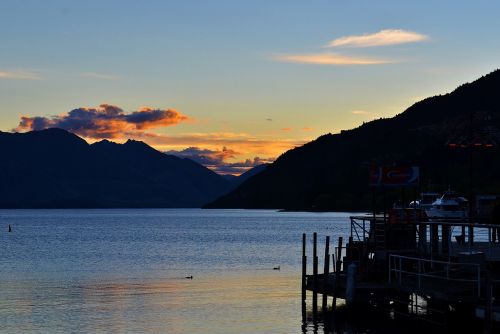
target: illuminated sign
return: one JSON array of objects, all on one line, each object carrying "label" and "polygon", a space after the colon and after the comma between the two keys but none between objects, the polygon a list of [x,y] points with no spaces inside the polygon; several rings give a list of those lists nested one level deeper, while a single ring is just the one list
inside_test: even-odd
[{"label": "illuminated sign", "polygon": [[417,186],[419,182],[419,167],[413,167],[398,166],[394,167],[372,167],[370,170],[370,186],[386,187],[399,186]]}]

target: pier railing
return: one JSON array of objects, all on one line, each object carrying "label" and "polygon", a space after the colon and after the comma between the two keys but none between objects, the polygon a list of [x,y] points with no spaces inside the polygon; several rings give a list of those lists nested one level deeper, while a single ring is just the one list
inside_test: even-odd
[{"label": "pier railing", "polygon": [[366,242],[370,235],[370,223],[374,218],[370,216],[350,216],[351,224],[351,237],[353,237],[354,241],[361,241]]},{"label": "pier railing", "polygon": [[[447,256],[450,261],[451,256],[455,256],[462,252],[480,251],[489,259],[496,260],[500,260],[500,240],[493,240],[493,231],[500,229],[500,225],[479,223],[471,224],[463,220],[444,220],[422,221],[416,220],[404,223],[415,226],[416,240],[416,250],[420,254],[424,253],[432,257],[437,254]],[[354,241],[360,242],[364,242],[370,245],[383,247],[385,244],[385,233],[384,226],[390,223],[386,217],[379,215],[376,216],[370,215],[364,216],[354,216],[350,217],[350,234]]]},{"label": "pier railing", "polygon": [[[441,254],[448,255],[448,258],[455,256],[462,252],[478,251],[482,253],[489,259],[500,260],[500,240],[493,240],[493,233],[496,229],[500,229],[500,225],[475,223],[473,224],[471,229],[468,228],[470,224],[463,221],[442,221],[416,222],[417,230],[416,241],[420,248],[425,250],[429,254]],[[473,235],[469,235],[470,231],[472,231]],[[472,243],[468,241],[472,239]]]},{"label": "pier railing", "polygon": [[445,292],[449,295],[454,295],[462,297],[480,297],[481,289],[481,266],[476,263],[458,263],[397,255],[392,254],[389,259],[389,283],[394,284],[400,287],[424,292],[427,290],[440,291]]}]

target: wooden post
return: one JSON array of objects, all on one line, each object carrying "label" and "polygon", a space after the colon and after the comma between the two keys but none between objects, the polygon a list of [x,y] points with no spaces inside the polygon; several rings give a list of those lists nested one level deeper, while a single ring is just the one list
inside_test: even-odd
[{"label": "wooden post", "polygon": [[336,257],[335,257],[336,255],[334,250],[332,254],[331,253],[332,259],[332,272],[335,273],[336,271]]},{"label": "wooden post", "polygon": [[449,225],[443,224],[442,227],[442,252],[444,255],[448,255],[449,251],[450,228]]},{"label": "wooden post", "polygon": [[335,275],[333,299],[332,308],[334,311],[336,308],[336,304],[338,283],[340,279],[341,264],[342,260],[341,261],[342,251],[342,244],[343,240],[342,237],[339,237],[338,242],[338,248],[336,258]]},{"label": "wooden post", "polygon": [[419,241],[419,250],[421,253],[422,254],[427,254],[427,227],[426,223],[421,223],[418,225]]},{"label": "wooden post", "polygon": [[353,250],[353,237],[351,236],[350,235],[348,243],[349,242],[347,250],[348,252],[347,257],[350,262],[354,261]]},{"label": "wooden post", "polygon": [[386,223],[387,215],[387,200],[386,191],[384,187],[383,192],[383,214],[384,224]]},{"label": "wooden post", "polygon": [[485,302],[485,307],[484,330],[484,334],[488,334],[492,333],[492,299],[493,295],[492,286],[492,280],[491,271],[487,269],[486,274],[486,284],[485,291],[486,295]]},{"label": "wooden post", "polygon": [[313,235],[313,312],[314,316],[316,315],[317,311],[317,298],[318,282],[317,277],[318,279],[318,267],[317,246],[317,234],[316,231]]},{"label": "wooden post", "polygon": [[438,225],[436,224],[431,224],[431,228],[430,226],[431,232],[431,251],[432,255],[434,255],[438,254],[439,248],[439,240]]},{"label": "wooden post", "polygon": [[302,302],[303,306],[305,306],[306,300],[306,284],[307,266],[306,245],[306,235],[307,234],[303,233],[302,238]]},{"label": "wooden post", "polygon": [[329,272],[329,258],[330,260],[329,249],[330,237],[326,236],[325,250],[324,261],[324,277],[323,284],[322,305],[322,309],[324,313],[327,311],[327,296],[328,298],[327,291],[327,280]]},{"label": "wooden post", "polygon": [[376,242],[376,200],[375,187],[372,187],[372,220],[370,220],[370,230],[368,238],[370,242],[371,241]]}]

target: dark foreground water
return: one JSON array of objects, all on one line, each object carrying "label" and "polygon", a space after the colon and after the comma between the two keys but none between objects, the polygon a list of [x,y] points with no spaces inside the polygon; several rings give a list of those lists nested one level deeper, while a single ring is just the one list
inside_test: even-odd
[{"label": "dark foreground water", "polygon": [[[301,234],[317,231],[322,246],[325,236],[346,236],[349,229],[348,213],[297,213],[251,210],[38,210],[0,211],[0,332],[45,333],[290,333],[314,332],[314,325],[302,329],[300,299]],[[12,225],[13,233],[7,233],[8,224]],[[281,271],[271,270],[280,265]],[[183,278],[192,275],[194,280]]]}]

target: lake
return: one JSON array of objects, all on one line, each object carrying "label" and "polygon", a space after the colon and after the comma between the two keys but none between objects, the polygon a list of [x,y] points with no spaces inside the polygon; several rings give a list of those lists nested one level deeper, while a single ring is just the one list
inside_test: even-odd
[{"label": "lake", "polygon": [[[347,237],[349,230],[349,213],[321,213],[279,212],[267,210],[135,209],[111,210],[0,210],[0,331],[30,333],[289,333],[314,332],[317,328],[302,328],[300,295],[301,235],[305,232],[310,240],[313,232],[318,232],[320,255],[324,245],[324,237],[329,234],[334,241],[340,235]],[[9,223],[13,229],[12,233],[7,233]],[[281,270],[272,270],[279,265]]]}]

